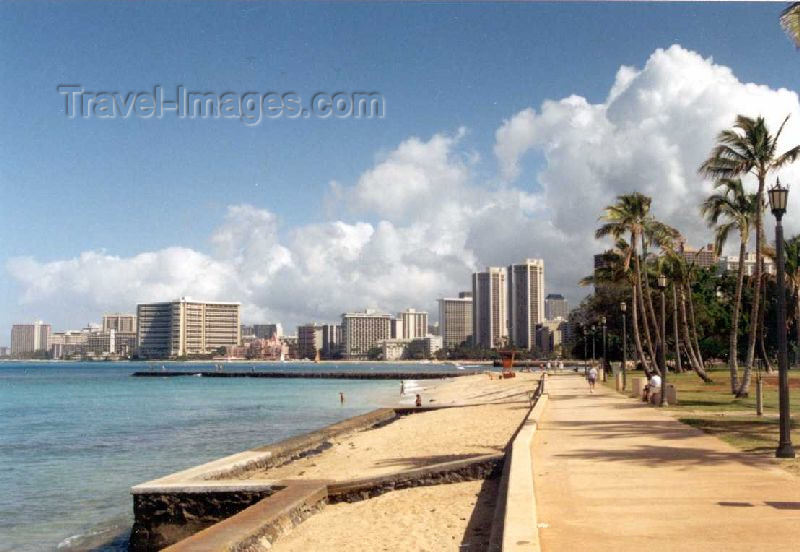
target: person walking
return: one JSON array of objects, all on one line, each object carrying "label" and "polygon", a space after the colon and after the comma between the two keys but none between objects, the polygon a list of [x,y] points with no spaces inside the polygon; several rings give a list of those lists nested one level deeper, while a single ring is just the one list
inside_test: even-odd
[{"label": "person walking", "polygon": [[598,375],[598,371],[596,367],[592,366],[587,373],[587,380],[589,385],[590,393],[593,393],[594,391]]}]

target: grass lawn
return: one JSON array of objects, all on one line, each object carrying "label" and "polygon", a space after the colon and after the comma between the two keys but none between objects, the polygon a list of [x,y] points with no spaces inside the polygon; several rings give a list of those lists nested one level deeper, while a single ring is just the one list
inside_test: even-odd
[{"label": "grass lawn", "polygon": [[[778,442],[778,394],[776,374],[763,374],[763,394],[764,416],[757,416],[755,409],[755,373],[752,381],[748,398],[737,399],[730,392],[730,378],[727,368],[722,366],[708,372],[714,383],[705,384],[695,373],[669,374],[668,382],[677,386],[678,404],[666,408],[682,422],[714,435],[748,453],[772,457]],[[800,445],[797,418],[800,414],[800,371],[790,370],[790,401],[793,418],[793,440],[800,455]],[[796,475],[800,475],[800,459],[779,461],[782,467]],[[641,372],[628,373],[628,385],[632,377],[644,377]],[[614,382],[610,377],[605,384],[613,389]]]}]

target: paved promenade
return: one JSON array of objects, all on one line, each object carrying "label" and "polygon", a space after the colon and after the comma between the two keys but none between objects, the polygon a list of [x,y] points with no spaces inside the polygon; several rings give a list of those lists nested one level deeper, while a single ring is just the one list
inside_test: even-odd
[{"label": "paved promenade", "polygon": [[546,552],[587,551],[645,552],[658,551],[800,551],[800,480],[767,461],[746,456],[724,442],[685,425],[657,409],[599,387],[592,396],[583,378],[571,376],[554,376],[547,382],[550,401],[534,441],[534,472],[542,550]]}]

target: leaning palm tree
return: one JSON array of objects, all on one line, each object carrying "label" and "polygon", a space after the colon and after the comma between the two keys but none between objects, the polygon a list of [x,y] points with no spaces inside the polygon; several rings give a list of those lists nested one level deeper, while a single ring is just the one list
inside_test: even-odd
[{"label": "leaning palm tree", "polygon": [[797,48],[800,48],[800,2],[793,2],[781,12],[780,21],[781,26],[793,42]]},{"label": "leaning palm tree", "polygon": [[[618,196],[615,203],[605,207],[603,214],[599,220],[604,222],[595,232],[595,238],[600,239],[611,235],[616,240],[630,234],[630,255],[634,264],[635,299],[643,318],[642,326],[647,350],[651,359],[655,359],[655,351],[648,323],[643,293],[642,276],[642,270],[639,253],[637,249],[650,217],[651,198],[638,192]],[[645,364],[645,369],[649,366]]]},{"label": "leaning palm tree", "polygon": [[639,311],[636,299],[637,291],[635,275],[631,270],[632,249],[624,239],[620,238],[616,243],[614,248],[603,253],[603,266],[596,269],[593,274],[580,280],[581,286],[609,284],[631,286],[631,309],[634,346],[637,358],[647,373],[650,374],[642,345],[638,316]]},{"label": "leaning palm tree", "polygon": [[[714,180],[729,179],[752,173],[758,184],[756,196],[757,201],[754,222],[756,233],[756,256],[753,280],[758,287],[761,280],[764,234],[762,221],[764,192],[767,178],[770,173],[797,159],[800,154],[800,145],[793,147],[781,154],[777,154],[777,143],[789,117],[786,117],[775,134],[771,134],[763,117],[752,118],[740,115],[736,119],[733,128],[724,130],[717,137],[717,145],[713,148],[709,157],[699,168],[699,173]],[[749,388],[751,370],[753,365],[757,334],[757,324],[751,322],[749,332],[746,362],[742,379],[736,395],[745,397]],[[751,320],[756,321],[758,317],[760,297],[757,286],[751,307]]]},{"label": "leaning palm tree", "polygon": [[686,261],[683,254],[675,246],[675,241],[667,241],[662,246],[663,255],[659,260],[659,271],[671,281],[674,292],[675,340],[676,356],[680,355],[680,344],[677,328],[680,327],[682,334],[682,344],[692,370],[706,383],[710,383],[711,379],[705,370],[703,361],[697,337],[697,331],[694,317],[693,298],[691,288],[691,283],[695,270],[694,264]]},{"label": "leaning palm tree", "polygon": [[729,339],[729,363],[731,393],[736,393],[738,389],[738,331],[743,289],[746,249],[756,209],[755,194],[747,194],[740,179],[721,179],[716,186],[716,192],[709,196],[701,206],[701,212],[710,227],[716,227],[715,238],[715,249],[719,256],[731,232],[735,230],[739,235],[739,257],[734,302],[731,317],[731,331]]}]

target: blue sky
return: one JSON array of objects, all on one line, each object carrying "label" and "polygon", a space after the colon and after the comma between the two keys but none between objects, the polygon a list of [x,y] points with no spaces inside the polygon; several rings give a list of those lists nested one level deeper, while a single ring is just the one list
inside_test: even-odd
[{"label": "blue sky", "polygon": [[[351,186],[385,154],[413,135],[425,141],[438,134],[468,129],[459,147],[480,157],[470,168],[472,180],[493,182],[499,169],[492,153],[497,127],[527,107],[577,94],[596,104],[605,101],[621,64],[641,68],[655,49],[678,44],[731,69],[740,81],[798,89],[798,54],[777,25],[781,4],[478,4],[174,3],[86,3],[4,2],[0,4],[1,91],[0,116],[0,225],[0,267],[13,258],[30,256],[42,263],[74,258],[82,252],[100,250],[123,258],[176,245],[208,253],[210,236],[224,222],[228,205],[249,204],[275,214],[281,238],[303,225],[337,219],[378,224],[379,212],[332,212],[325,200],[331,180]],[[386,117],[379,120],[276,120],[252,128],[230,120],[68,119],[64,114],[64,99],[55,91],[59,84],[80,84],[89,91],[144,92],[159,84],[172,91],[180,84],[203,91],[294,91],[305,99],[320,91],[379,91],[386,98]],[[0,278],[0,343],[7,343],[10,323],[39,318],[78,328],[87,321],[56,300],[20,302],[23,285],[5,271]],[[535,193],[542,158],[534,152],[521,161],[523,172],[515,186]]]}]

